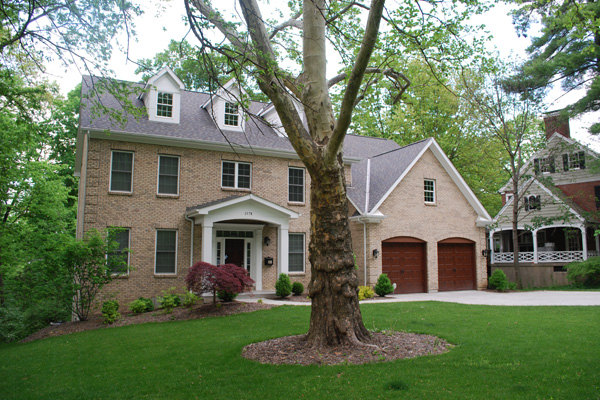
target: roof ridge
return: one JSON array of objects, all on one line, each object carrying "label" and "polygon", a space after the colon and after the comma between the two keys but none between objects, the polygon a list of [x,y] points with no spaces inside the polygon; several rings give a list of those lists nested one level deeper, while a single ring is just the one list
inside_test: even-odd
[{"label": "roof ridge", "polygon": [[409,147],[419,144],[419,143],[431,140],[433,138],[428,138],[417,141],[399,148],[390,150],[373,156],[369,158],[373,158],[381,156],[397,151],[403,150]]}]

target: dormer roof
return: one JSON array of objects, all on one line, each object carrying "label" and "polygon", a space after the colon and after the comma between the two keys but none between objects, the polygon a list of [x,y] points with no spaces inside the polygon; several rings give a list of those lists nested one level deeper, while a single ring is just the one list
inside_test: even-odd
[{"label": "dormer roof", "polygon": [[166,75],[175,83],[175,85],[179,87],[179,90],[184,90],[185,88],[184,84],[172,70],[172,69],[167,66],[163,67],[163,68],[150,78],[149,78],[144,87],[144,92],[142,96],[147,93],[149,88],[153,87],[159,79]]}]

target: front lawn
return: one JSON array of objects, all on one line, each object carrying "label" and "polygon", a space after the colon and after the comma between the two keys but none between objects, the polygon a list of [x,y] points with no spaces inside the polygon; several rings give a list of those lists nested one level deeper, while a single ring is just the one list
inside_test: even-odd
[{"label": "front lawn", "polygon": [[0,346],[0,399],[252,399],[392,399],[596,399],[600,397],[600,307],[496,307],[427,302],[371,304],[361,306],[365,323],[369,329],[391,329],[433,334],[451,341],[456,347],[444,355],[358,366],[284,366],[262,365],[239,357],[243,346],[249,343],[306,331],[310,307],[289,306],[246,314],[181,322],[157,323],[85,332],[28,343]]}]

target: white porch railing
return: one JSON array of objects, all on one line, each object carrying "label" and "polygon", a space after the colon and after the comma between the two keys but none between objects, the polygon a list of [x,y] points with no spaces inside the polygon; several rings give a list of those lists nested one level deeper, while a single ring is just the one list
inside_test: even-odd
[{"label": "white porch railing", "polygon": [[[566,262],[582,260],[583,258],[583,251],[538,251],[538,263],[553,262]],[[502,253],[492,252],[491,263],[512,263],[514,259],[512,252],[500,252]],[[519,252],[519,262],[533,263],[535,256],[534,252]],[[592,254],[597,252],[588,251],[588,256],[592,256]]]}]

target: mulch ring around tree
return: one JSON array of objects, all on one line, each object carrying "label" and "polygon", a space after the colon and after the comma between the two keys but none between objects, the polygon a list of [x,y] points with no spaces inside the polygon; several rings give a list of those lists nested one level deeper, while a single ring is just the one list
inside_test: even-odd
[{"label": "mulch ring around tree", "polygon": [[317,364],[324,365],[347,364],[360,364],[390,361],[398,359],[412,358],[421,356],[442,354],[447,352],[454,346],[440,338],[430,335],[392,331],[384,331],[380,332],[371,332],[372,336],[370,344],[375,346],[362,346],[356,347],[344,346],[320,348],[308,347],[304,339],[305,335],[288,336],[251,344],[243,349],[242,356],[246,358],[265,364],[291,364],[308,365]]},{"label": "mulch ring around tree", "polygon": [[127,312],[122,314],[122,318],[111,325],[107,325],[103,323],[101,316],[97,315],[91,315],[87,321],[67,322],[58,325],[54,324],[40,330],[20,341],[23,343],[54,336],[59,336],[77,332],[103,328],[123,326],[151,322],[162,322],[180,320],[200,319],[208,317],[229,315],[267,309],[274,307],[273,305],[256,303],[231,302],[227,303],[217,303],[216,306],[211,302],[207,304],[200,304],[190,308],[179,307],[174,309],[172,313],[166,313],[162,310],[157,310],[140,314],[135,314]]}]

